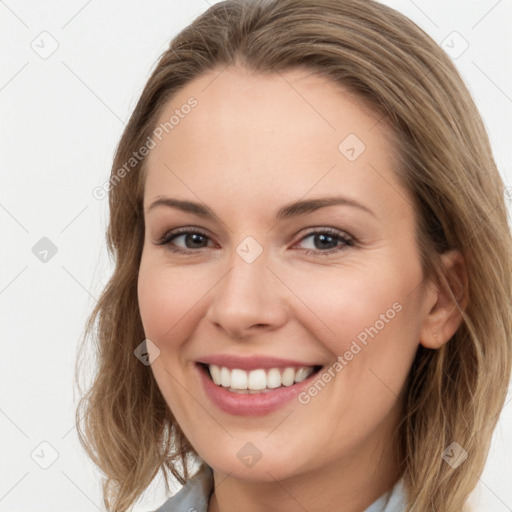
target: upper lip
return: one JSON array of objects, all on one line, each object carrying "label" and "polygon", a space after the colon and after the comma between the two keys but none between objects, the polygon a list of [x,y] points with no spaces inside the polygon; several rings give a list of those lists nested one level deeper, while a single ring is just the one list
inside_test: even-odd
[{"label": "upper lip", "polygon": [[247,356],[243,357],[230,354],[217,354],[200,358],[196,362],[208,365],[214,364],[220,367],[225,367],[229,369],[239,369],[246,370],[278,368],[295,367],[295,368],[317,366],[322,366],[314,363],[276,357],[272,357],[260,355]]}]

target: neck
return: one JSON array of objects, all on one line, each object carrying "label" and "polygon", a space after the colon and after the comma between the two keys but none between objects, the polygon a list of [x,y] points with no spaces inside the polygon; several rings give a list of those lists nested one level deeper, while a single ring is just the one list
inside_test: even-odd
[{"label": "neck", "polygon": [[400,476],[401,472],[393,451],[392,434],[397,423],[393,422],[389,429],[380,424],[374,440],[365,439],[361,445],[355,446],[342,457],[320,467],[313,468],[308,472],[295,475],[280,481],[260,482],[242,481],[214,470],[214,480],[215,490],[210,501],[208,512],[237,512],[241,510],[245,512],[280,512],[284,510],[288,512],[321,512],[335,509],[340,512],[362,512],[383,494],[391,489]]}]

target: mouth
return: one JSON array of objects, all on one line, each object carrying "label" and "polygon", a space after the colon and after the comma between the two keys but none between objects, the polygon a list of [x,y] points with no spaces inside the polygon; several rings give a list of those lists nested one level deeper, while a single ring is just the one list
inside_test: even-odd
[{"label": "mouth", "polygon": [[235,354],[204,355],[200,360],[195,360],[195,367],[206,398],[216,407],[226,413],[236,416],[264,416],[287,406],[291,406],[303,390],[310,386],[324,365],[305,360],[284,359],[276,356],[256,354],[242,356]]},{"label": "mouth", "polygon": [[231,393],[238,394],[262,394],[274,392],[283,388],[290,388],[316,374],[321,370],[322,365],[302,366],[294,366],[263,368],[255,368],[250,370],[246,370],[238,368],[231,368],[214,364],[208,364],[199,362],[198,365],[207,378],[217,386]]}]

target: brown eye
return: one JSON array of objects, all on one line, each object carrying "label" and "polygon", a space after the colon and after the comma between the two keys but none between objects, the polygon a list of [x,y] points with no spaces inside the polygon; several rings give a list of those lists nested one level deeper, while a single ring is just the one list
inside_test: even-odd
[{"label": "brown eye", "polygon": [[301,242],[309,238],[312,238],[312,247],[306,248],[305,254],[315,254],[322,255],[331,254],[342,251],[347,247],[354,245],[354,239],[341,231],[325,228],[323,229],[310,232],[301,239]]},{"label": "brown eye", "polygon": [[[206,234],[198,230],[184,229],[176,230],[167,233],[158,241],[157,245],[161,246],[165,246],[171,251],[179,253],[187,253],[190,251],[194,252],[194,249],[200,249],[205,248],[209,238]],[[180,246],[176,246],[176,240],[182,239]]]}]

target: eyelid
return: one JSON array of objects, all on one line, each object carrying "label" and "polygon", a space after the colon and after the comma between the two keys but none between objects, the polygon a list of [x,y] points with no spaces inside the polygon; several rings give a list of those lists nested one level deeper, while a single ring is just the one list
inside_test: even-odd
[{"label": "eyelid", "polygon": [[303,253],[309,255],[326,255],[339,253],[348,247],[355,246],[357,242],[356,238],[347,232],[338,228],[334,228],[326,226],[317,226],[306,229],[308,230],[297,240],[293,247],[294,247],[299,243],[310,236],[318,234],[326,234],[335,238],[344,243],[344,246],[324,250],[312,249],[302,249]]},{"label": "eyelid", "polygon": [[[344,245],[324,250],[316,249],[301,249],[305,255],[322,255],[326,256],[335,253],[339,253],[348,247],[354,247],[357,243],[357,239],[349,233],[341,229],[325,226],[312,226],[306,229],[306,230],[292,247],[295,247],[306,238],[313,235],[320,234],[326,234],[335,238],[342,242]],[[169,250],[174,253],[186,256],[196,253],[201,253],[209,247],[202,247],[193,249],[174,247],[170,246],[171,241],[181,236],[189,234],[198,234],[208,239],[213,241],[212,237],[204,229],[194,226],[184,226],[166,231],[163,236],[154,243],[159,246],[169,246]]]},{"label": "eyelid", "polygon": [[155,243],[158,245],[164,245],[173,239],[181,235],[193,233],[195,234],[199,234],[211,240],[213,239],[204,229],[194,226],[187,226],[183,227],[166,230],[162,236],[157,238]]},{"label": "eyelid", "polygon": [[306,232],[302,234],[302,235],[299,241],[305,237],[311,234],[322,233],[327,233],[355,241],[357,241],[355,237],[346,231],[338,228],[335,228],[323,225],[315,226],[308,228],[306,228]]}]

